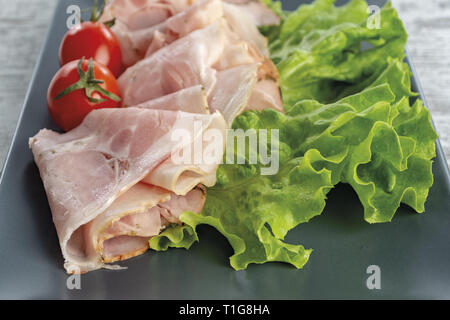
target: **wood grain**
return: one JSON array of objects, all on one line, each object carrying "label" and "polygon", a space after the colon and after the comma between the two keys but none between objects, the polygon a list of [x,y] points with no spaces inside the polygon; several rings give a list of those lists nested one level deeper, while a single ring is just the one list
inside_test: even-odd
[{"label": "wood grain", "polygon": [[[47,32],[53,11],[58,0],[0,0],[0,150],[0,168],[3,168],[4,161],[9,148],[33,70]],[[450,159],[450,0],[428,0],[424,1],[408,0],[393,0],[393,4],[398,10],[410,35],[408,44],[411,57],[416,68],[430,109],[443,145],[447,159]]]},{"label": "wood grain", "polygon": [[45,38],[57,0],[0,0],[0,122],[0,166],[1,170],[12,139],[33,70]]}]

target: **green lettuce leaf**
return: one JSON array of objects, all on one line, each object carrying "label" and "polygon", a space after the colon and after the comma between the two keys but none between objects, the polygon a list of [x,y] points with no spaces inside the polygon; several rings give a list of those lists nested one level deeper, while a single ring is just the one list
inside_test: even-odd
[{"label": "green lettuce leaf", "polygon": [[[277,40],[271,44],[271,57],[276,64],[279,71],[284,104],[287,110],[297,102],[304,99],[313,99],[323,103],[335,102],[342,97],[342,92],[346,90],[348,94],[356,93],[365,87],[357,84],[370,82],[384,70],[388,63],[388,57],[395,58],[403,58],[407,35],[402,23],[395,10],[389,4],[380,11],[380,28],[370,28],[367,22],[368,17],[367,4],[362,0],[355,0],[343,7],[335,7],[330,0],[315,1],[312,5],[300,8],[286,19]],[[323,15],[316,12],[327,12]]]},{"label": "green lettuce leaf", "polygon": [[367,3],[363,0],[352,0],[346,5],[339,8],[334,6],[334,0],[318,0],[310,4],[302,5],[295,11],[285,15],[276,35],[270,42],[270,47],[273,59],[277,61],[281,58],[286,58],[292,50],[295,50],[309,33],[329,29],[342,23],[348,23],[361,24],[367,17]]},{"label": "green lettuce leaf", "polygon": [[347,150],[348,155],[343,162],[338,165],[323,164],[325,168],[331,170],[333,184],[340,182],[349,183],[355,190],[365,210],[365,220],[371,223],[389,222],[402,202],[410,206],[418,212],[423,212],[429,188],[434,184],[431,170],[432,160],[435,156],[435,142],[437,136],[431,123],[429,112],[419,99],[410,107],[410,98],[416,94],[411,93],[410,82],[400,82],[401,79],[409,79],[410,72],[407,65],[397,60],[390,60],[388,68],[375,81],[359,94],[346,97],[333,104],[322,105],[316,101],[304,100],[297,103],[288,113],[298,120],[295,126],[306,127],[309,134],[305,142],[298,144],[296,154],[300,155],[308,150],[317,149],[326,157]]}]

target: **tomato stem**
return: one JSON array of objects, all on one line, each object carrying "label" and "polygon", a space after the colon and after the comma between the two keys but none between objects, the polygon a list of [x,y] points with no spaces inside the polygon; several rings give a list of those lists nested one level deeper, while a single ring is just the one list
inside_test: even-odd
[{"label": "tomato stem", "polygon": [[86,96],[90,102],[95,103],[101,103],[107,101],[107,99],[97,99],[92,97],[95,91],[110,99],[117,102],[121,101],[121,98],[114,94],[102,88],[99,84],[103,84],[105,82],[103,80],[95,79],[94,72],[94,65],[93,60],[91,57],[88,64],[88,69],[86,73],[82,69],[82,64],[85,58],[83,57],[78,63],[77,69],[80,79],[79,81],[73,84],[66,88],[60,93],[56,96],[54,100],[58,100],[68,94],[77,90],[84,89]]},{"label": "tomato stem", "polygon": [[103,13],[104,9],[104,3],[101,7],[99,11],[98,0],[95,0],[94,3],[92,10],[92,11],[90,19],[91,22],[97,22],[100,18]]},{"label": "tomato stem", "polygon": [[[106,1],[102,3],[104,4],[102,5],[99,10],[98,0],[95,0],[94,3],[91,14],[90,21],[93,22],[98,22],[104,12],[105,6]],[[111,18],[113,19],[103,22],[103,24],[109,28],[110,28],[115,25],[116,18]]]}]

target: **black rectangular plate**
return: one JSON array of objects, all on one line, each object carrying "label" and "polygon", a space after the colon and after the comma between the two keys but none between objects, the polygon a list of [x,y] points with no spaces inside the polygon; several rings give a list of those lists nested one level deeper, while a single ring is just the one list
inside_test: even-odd
[{"label": "black rectangular plate", "polygon": [[[38,62],[0,184],[0,298],[101,299],[105,298],[126,299],[302,299],[331,298],[369,299],[390,298],[450,298],[450,181],[448,168],[439,142],[437,142],[437,157],[433,166],[435,182],[431,190],[424,214],[417,214],[403,205],[391,223],[371,225],[363,221],[363,209],[351,187],[340,185],[331,192],[324,213],[309,223],[301,225],[289,234],[287,241],[291,243],[301,243],[307,248],[315,248],[310,260],[302,271],[285,264],[277,263],[249,266],[248,270],[236,272],[227,264],[232,249],[221,235],[209,227],[199,227],[200,243],[193,246],[189,251],[177,249],[162,253],[151,252],[123,263],[129,269],[122,271],[99,270],[81,276],[81,290],[67,290],[66,283],[68,277],[63,268],[63,259],[42,183],[28,146],[28,140],[42,128],[55,128],[50,119],[46,107],[46,91],[52,77],[59,67],[57,55],[59,44],[66,30],[66,8],[74,0],[64,0],[59,2],[43,51]],[[371,265],[379,265],[381,272],[381,290],[369,290],[366,285],[367,269]],[[285,9],[295,9],[301,1],[285,1]],[[91,1],[79,1],[81,8],[88,8]],[[421,92],[417,82],[413,80],[414,90]]]}]

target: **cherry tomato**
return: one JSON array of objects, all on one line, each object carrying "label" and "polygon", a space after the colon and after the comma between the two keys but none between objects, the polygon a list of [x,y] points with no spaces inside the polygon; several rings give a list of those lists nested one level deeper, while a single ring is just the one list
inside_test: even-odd
[{"label": "cherry tomato", "polygon": [[68,131],[78,126],[83,120],[88,113],[95,109],[121,107],[121,100],[119,94],[119,90],[116,79],[108,68],[92,60],[82,59],[78,61],[74,60],[64,65],[55,75],[50,84],[47,95],[48,109],[52,118],[57,125],[64,130]]},{"label": "cherry tomato", "polygon": [[102,23],[88,21],[80,24],[68,31],[62,41],[59,52],[60,65],[63,65],[71,61],[81,59],[82,57],[91,58],[109,68],[113,74],[117,77],[122,73],[122,56],[119,43],[115,35],[107,26]]}]

